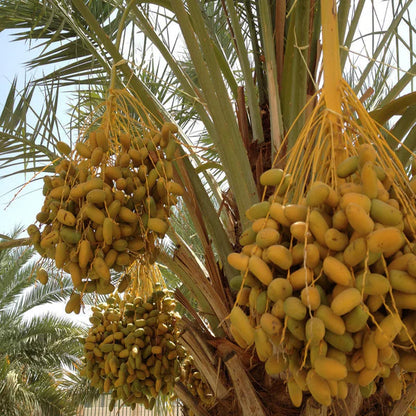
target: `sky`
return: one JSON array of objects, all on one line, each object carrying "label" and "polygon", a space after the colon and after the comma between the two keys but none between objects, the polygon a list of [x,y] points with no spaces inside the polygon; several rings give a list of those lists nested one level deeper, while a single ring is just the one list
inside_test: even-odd
[{"label": "sky", "polygon": [[[35,216],[39,212],[43,202],[43,198],[40,182],[26,185],[18,194],[12,202],[12,200],[23,184],[30,180],[32,176],[24,177],[23,174],[3,180],[0,189],[0,234],[10,235],[18,225],[26,229],[28,225],[35,222]],[[2,56],[8,56],[0,64],[0,113],[2,109],[15,75],[18,79],[18,85],[22,86],[26,78],[25,62],[34,56],[34,52],[29,50],[23,42],[11,42],[11,38],[5,32],[0,32],[0,49]],[[65,316],[88,325],[88,320],[90,313],[90,308],[86,307],[85,313],[78,315],[71,314],[67,315],[65,312],[65,303],[54,303],[54,304],[36,308],[35,314],[40,314],[52,311],[59,316]],[[19,237],[26,237],[27,235],[24,230]],[[38,98],[35,105],[42,105]],[[0,170],[0,176],[6,173]]]},{"label": "sky", "polygon": [[[43,201],[43,197],[38,184],[31,184],[24,188],[10,205],[9,204],[21,186],[29,180],[31,176],[26,177],[19,175],[2,181],[2,185],[0,188],[0,234],[10,234],[19,225],[26,227],[34,222],[36,214],[41,208]],[[0,65],[0,111],[1,111],[8,94],[11,85],[16,75],[18,80],[18,85],[22,86],[26,77],[27,77],[24,63],[34,56],[34,52],[28,50],[24,42],[11,42],[11,37],[4,32],[0,32],[0,47],[1,55],[8,59],[2,59]],[[0,169],[0,175],[6,174],[6,171]]]}]

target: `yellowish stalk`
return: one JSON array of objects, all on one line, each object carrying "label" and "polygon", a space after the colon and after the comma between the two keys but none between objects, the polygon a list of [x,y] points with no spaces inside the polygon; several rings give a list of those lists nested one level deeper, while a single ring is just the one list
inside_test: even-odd
[{"label": "yellowish stalk", "polygon": [[329,110],[341,115],[341,93],[340,89],[341,85],[341,71],[339,51],[338,26],[335,0],[321,0],[322,37],[323,41],[323,55],[324,77],[324,89],[325,99],[328,110]]},{"label": "yellowish stalk", "polygon": [[332,125],[331,129],[334,140],[335,162],[336,165],[344,159],[343,144],[339,122],[341,118],[341,89],[342,81],[340,59],[336,0],[321,0],[321,12],[322,28],[323,50],[324,84],[323,90],[326,106],[329,112],[328,120]]}]

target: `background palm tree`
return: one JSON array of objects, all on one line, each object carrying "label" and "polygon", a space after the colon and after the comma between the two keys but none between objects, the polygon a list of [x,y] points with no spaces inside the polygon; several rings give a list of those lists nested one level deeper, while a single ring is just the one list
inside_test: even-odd
[{"label": "background palm tree", "polygon": [[64,301],[69,295],[71,291],[68,279],[63,279],[61,283],[54,279],[44,286],[35,281],[34,253],[31,248],[20,249],[16,248],[0,251],[0,405],[4,414],[12,416],[31,415],[74,415],[79,405],[90,401],[98,395],[96,390],[89,387],[85,380],[78,377],[76,369],[79,365],[82,352],[78,339],[85,331],[83,326],[66,317],[57,316],[52,312],[42,313],[36,312],[37,308],[48,305],[58,302]]},{"label": "background palm tree", "polygon": [[[0,118],[0,152],[4,167],[12,167],[13,171],[38,172],[59,156],[55,146],[62,131],[56,116],[61,90],[71,90],[71,124],[67,129],[68,143],[76,139],[78,128],[97,103],[104,101],[114,64],[117,84],[140,97],[147,109],[159,119],[174,121],[180,125],[184,158],[177,161],[176,169],[187,189],[170,237],[173,243],[160,254],[159,261],[177,276],[194,299],[185,305],[193,316],[207,318],[195,321],[192,330],[197,343],[190,338],[184,340],[196,359],[196,363],[217,395],[217,404],[209,413],[253,414],[300,412],[293,408],[285,395],[277,403],[274,397],[285,389],[281,382],[265,378],[260,365],[235,346],[224,322],[234,301],[228,283],[235,273],[227,262],[227,255],[238,247],[238,238],[248,222],[244,215],[247,208],[260,199],[259,176],[271,163],[290,127],[295,123],[288,135],[287,150],[292,148],[306,116],[302,111],[309,97],[315,93],[321,84],[320,2],[313,0],[283,1],[253,0],[236,1],[172,0],[147,1],[97,0],[81,1],[2,0],[0,29],[13,29],[18,40],[37,39],[41,44],[39,55],[28,64],[30,68],[55,65],[54,69],[26,85],[18,95],[14,84]],[[415,148],[415,98],[412,81],[416,68],[413,49],[414,33],[410,0],[375,4],[361,0],[354,2],[342,0],[338,3],[341,62],[345,76],[379,122],[392,128],[394,135],[411,149]],[[45,107],[33,118],[30,109],[31,95],[40,85],[45,89]],[[390,143],[398,152],[404,165],[409,163],[408,153],[394,143]],[[361,19],[369,16],[368,33],[362,33]],[[194,407],[196,414],[206,414],[206,410]]]}]

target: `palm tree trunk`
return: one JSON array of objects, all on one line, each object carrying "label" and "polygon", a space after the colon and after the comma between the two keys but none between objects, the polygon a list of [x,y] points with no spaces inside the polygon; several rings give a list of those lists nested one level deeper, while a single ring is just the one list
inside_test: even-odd
[{"label": "palm tree trunk", "polygon": [[266,416],[267,414],[256,392],[252,383],[248,377],[246,370],[237,354],[233,352],[230,357],[224,360],[235,391],[235,395],[239,402],[241,409],[241,416]]},{"label": "palm tree trunk", "polygon": [[188,352],[192,355],[195,364],[198,369],[204,376],[208,384],[209,384],[215,395],[219,400],[223,400],[229,393],[229,390],[223,380],[215,366],[215,358],[210,346],[205,341],[194,329],[189,326],[187,326],[181,337],[181,341],[185,345]]},{"label": "palm tree trunk", "polygon": [[390,416],[403,416],[408,413],[407,412],[411,404],[415,401],[416,397],[416,386],[415,384],[411,384],[407,389],[400,400],[395,403],[390,414]]},{"label": "palm tree trunk", "polygon": [[349,388],[347,398],[344,400],[338,400],[335,405],[337,415],[347,415],[345,416],[353,415],[357,415],[363,403],[363,399],[360,391],[358,385],[349,385]]},{"label": "palm tree trunk", "polygon": [[327,416],[327,407],[323,406],[318,403],[311,397],[309,397],[306,401],[306,403],[302,411],[301,416]]},{"label": "palm tree trunk", "polygon": [[[232,403],[238,403],[240,409],[238,414],[245,416],[266,416],[267,414],[256,392],[245,366],[238,355],[234,351],[227,349],[222,350],[218,347],[215,351],[208,343],[202,333],[185,321],[185,326],[181,337],[181,341],[184,345],[189,353],[193,358],[195,365],[204,377],[214,393],[219,403],[224,402],[228,404],[226,407],[230,408]],[[225,373],[220,361],[215,357],[219,355],[221,357],[227,370]],[[227,384],[227,375],[232,383]]]},{"label": "palm tree trunk", "polygon": [[195,416],[209,416],[209,412],[200,405],[198,400],[192,396],[181,382],[177,382],[175,385],[174,391],[183,404],[192,411]]}]

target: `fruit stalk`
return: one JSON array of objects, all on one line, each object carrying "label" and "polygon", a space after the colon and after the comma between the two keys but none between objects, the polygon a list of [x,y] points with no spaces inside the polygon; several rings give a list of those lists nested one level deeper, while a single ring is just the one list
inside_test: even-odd
[{"label": "fruit stalk", "polygon": [[339,50],[339,41],[336,2],[335,0],[322,0],[321,5],[323,62],[324,72],[324,85],[323,90],[326,106],[328,110],[328,115],[332,130],[327,133],[335,138],[334,148],[335,154],[335,164],[337,165],[344,159],[342,138],[340,129],[339,120],[341,116],[341,90],[340,88],[342,80]]}]

